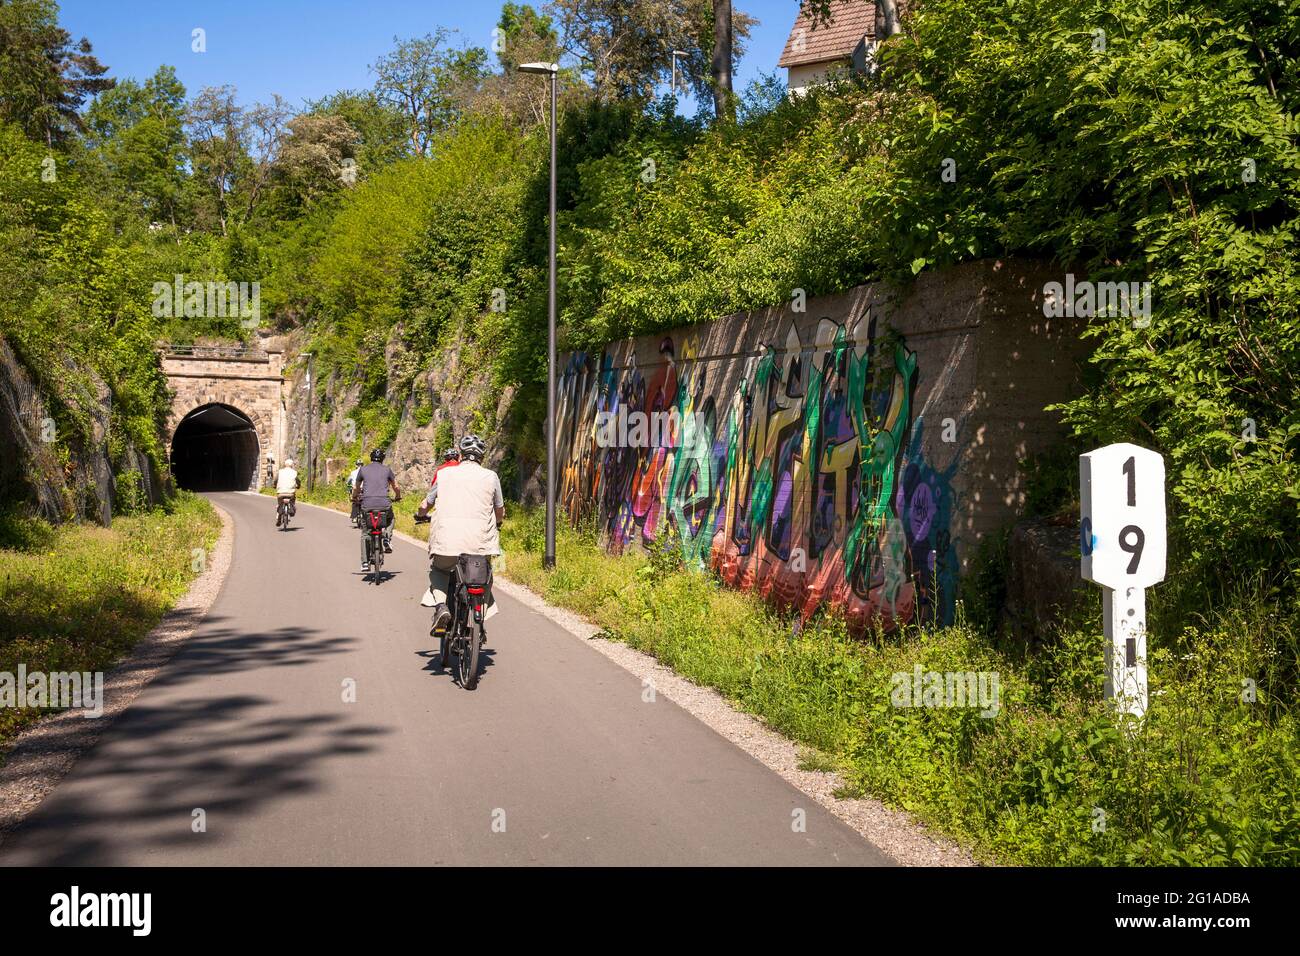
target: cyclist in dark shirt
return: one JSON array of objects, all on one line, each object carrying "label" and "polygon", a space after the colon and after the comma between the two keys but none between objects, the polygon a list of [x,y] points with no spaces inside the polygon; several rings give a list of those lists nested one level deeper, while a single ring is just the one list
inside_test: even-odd
[{"label": "cyclist in dark shirt", "polygon": [[[359,505],[362,516],[368,511],[383,511],[385,516],[384,551],[392,554],[391,540],[394,517],[392,503],[402,498],[393,471],[384,463],[385,452],[381,449],[371,451],[370,463],[361,467],[358,471],[352,494],[353,503]],[[368,569],[365,536],[362,538],[362,570]]]}]

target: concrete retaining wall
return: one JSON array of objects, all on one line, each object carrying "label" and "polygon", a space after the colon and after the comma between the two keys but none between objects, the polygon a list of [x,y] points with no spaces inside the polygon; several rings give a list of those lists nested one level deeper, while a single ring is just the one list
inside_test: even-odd
[{"label": "concrete retaining wall", "polygon": [[[1044,319],[1041,288],[1059,275],[1033,263],[984,261],[924,275],[904,295],[877,284],[805,303],[807,309],[773,308],[613,344],[598,354],[574,353],[563,358],[559,392],[560,501],[572,519],[594,511],[610,550],[646,546],[668,532],[689,564],[713,568],[728,582],[809,614],[826,601],[841,608],[854,625],[952,619],[958,582],[984,535],[1008,525],[1024,501],[1020,461],[1060,437],[1060,422],[1043,408],[1077,393],[1079,319]],[[666,440],[637,434],[634,411],[667,428]]]}]

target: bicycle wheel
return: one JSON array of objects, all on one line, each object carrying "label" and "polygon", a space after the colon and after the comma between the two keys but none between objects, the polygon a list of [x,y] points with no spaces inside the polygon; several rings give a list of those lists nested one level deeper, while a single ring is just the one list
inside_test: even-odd
[{"label": "bicycle wheel", "polygon": [[372,535],[368,541],[368,555],[370,572],[373,584],[379,585],[379,575],[380,561],[375,544],[374,538]]},{"label": "bicycle wheel", "polygon": [[481,642],[479,633],[475,629],[473,624],[469,624],[465,631],[459,659],[460,678],[463,687],[468,690],[475,690],[478,680],[478,672],[479,650]]}]

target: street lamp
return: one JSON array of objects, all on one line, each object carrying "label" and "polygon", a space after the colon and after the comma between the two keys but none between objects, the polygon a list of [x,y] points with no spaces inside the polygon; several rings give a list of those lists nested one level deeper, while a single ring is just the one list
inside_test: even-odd
[{"label": "street lamp", "polygon": [[556,433],[555,410],[556,388],[556,184],[556,124],[558,63],[535,62],[522,64],[518,68],[521,73],[550,75],[550,178],[549,203],[548,345],[546,450],[547,462],[544,568],[553,569],[555,565],[556,473]]},{"label": "street lamp", "polygon": [[671,50],[672,68],[672,91],[674,98],[677,94],[677,57],[687,57],[687,52],[677,50]]},{"label": "street lamp", "polygon": [[307,406],[306,448],[307,452],[306,466],[308,491],[312,492],[314,485],[312,463],[312,408],[313,400],[312,361],[313,357],[312,353],[301,353],[307,360],[306,380],[303,388],[308,391]]}]

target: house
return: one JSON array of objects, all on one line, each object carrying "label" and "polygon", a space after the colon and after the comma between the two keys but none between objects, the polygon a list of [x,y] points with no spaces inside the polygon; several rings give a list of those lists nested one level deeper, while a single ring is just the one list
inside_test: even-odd
[{"label": "house", "polygon": [[802,6],[795,21],[778,64],[787,70],[787,86],[789,95],[793,97],[825,81],[829,73],[837,69],[870,70],[881,27],[877,22],[877,4],[871,0],[830,0],[830,20],[815,26],[810,12]]}]

